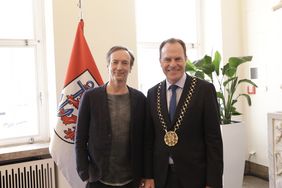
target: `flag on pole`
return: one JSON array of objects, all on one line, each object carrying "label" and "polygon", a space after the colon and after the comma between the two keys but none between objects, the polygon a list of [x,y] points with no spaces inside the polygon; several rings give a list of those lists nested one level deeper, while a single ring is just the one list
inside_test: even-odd
[{"label": "flag on pole", "polygon": [[90,88],[96,87],[103,84],[102,79],[96,65],[84,36],[83,30],[84,24],[83,20],[81,19],[78,26],[74,43],[64,83],[64,89],[63,87],[61,98],[58,109],[58,118],[56,127],[54,129],[54,133],[52,136],[50,146],[49,148],[51,156],[66,179],[73,188],[81,188],[85,187],[85,182],[82,182],[76,170],[75,153],[74,141],[76,126],[79,102],[84,91]]}]

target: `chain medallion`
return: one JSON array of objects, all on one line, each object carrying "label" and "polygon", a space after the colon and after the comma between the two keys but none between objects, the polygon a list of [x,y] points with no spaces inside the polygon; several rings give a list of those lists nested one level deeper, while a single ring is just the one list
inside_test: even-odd
[{"label": "chain medallion", "polygon": [[162,82],[159,84],[157,92],[157,111],[160,122],[162,127],[165,132],[164,140],[165,144],[171,147],[171,146],[175,146],[178,142],[178,136],[176,132],[180,127],[183,121],[184,116],[188,108],[190,102],[192,98],[193,94],[195,90],[197,80],[194,76],[192,79],[192,82],[188,92],[185,100],[181,108],[181,110],[174,126],[172,131],[168,131],[167,128],[163,115],[161,112],[161,106],[160,93],[162,85]]}]

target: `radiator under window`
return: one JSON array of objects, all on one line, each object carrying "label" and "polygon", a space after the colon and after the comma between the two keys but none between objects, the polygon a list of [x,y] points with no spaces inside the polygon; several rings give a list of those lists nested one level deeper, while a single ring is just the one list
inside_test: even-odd
[{"label": "radiator under window", "polygon": [[37,160],[31,161],[18,163],[0,166],[0,188],[56,188],[55,185],[55,172],[54,161],[50,158],[48,159]]}]

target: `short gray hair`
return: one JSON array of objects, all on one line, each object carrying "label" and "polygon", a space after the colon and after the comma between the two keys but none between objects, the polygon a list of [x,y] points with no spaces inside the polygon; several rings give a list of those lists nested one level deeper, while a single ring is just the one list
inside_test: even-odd
[{"label": "short gray hair", "polygon": [[132,67],[134,63],[135,58],[134,57],[133,53],[125,47],[123,46],[112,46],[114,47],[110,48],[106,55],[106,58],[109,65],[111,59],[110,58],[111,54],[117,51],[122,50],[127,51],[129,53],[130,57],[130,66]]}]

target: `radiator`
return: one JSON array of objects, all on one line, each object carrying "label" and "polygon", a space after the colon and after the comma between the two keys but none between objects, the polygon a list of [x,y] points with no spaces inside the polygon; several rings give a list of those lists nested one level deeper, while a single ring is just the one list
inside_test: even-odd
[{"label": "radiator", "polygon": [[55,174],[54,163],[52,159],[43,159],[41,160],[37,160],[19,163],[0,166],[0,188],[55,188]]}]

